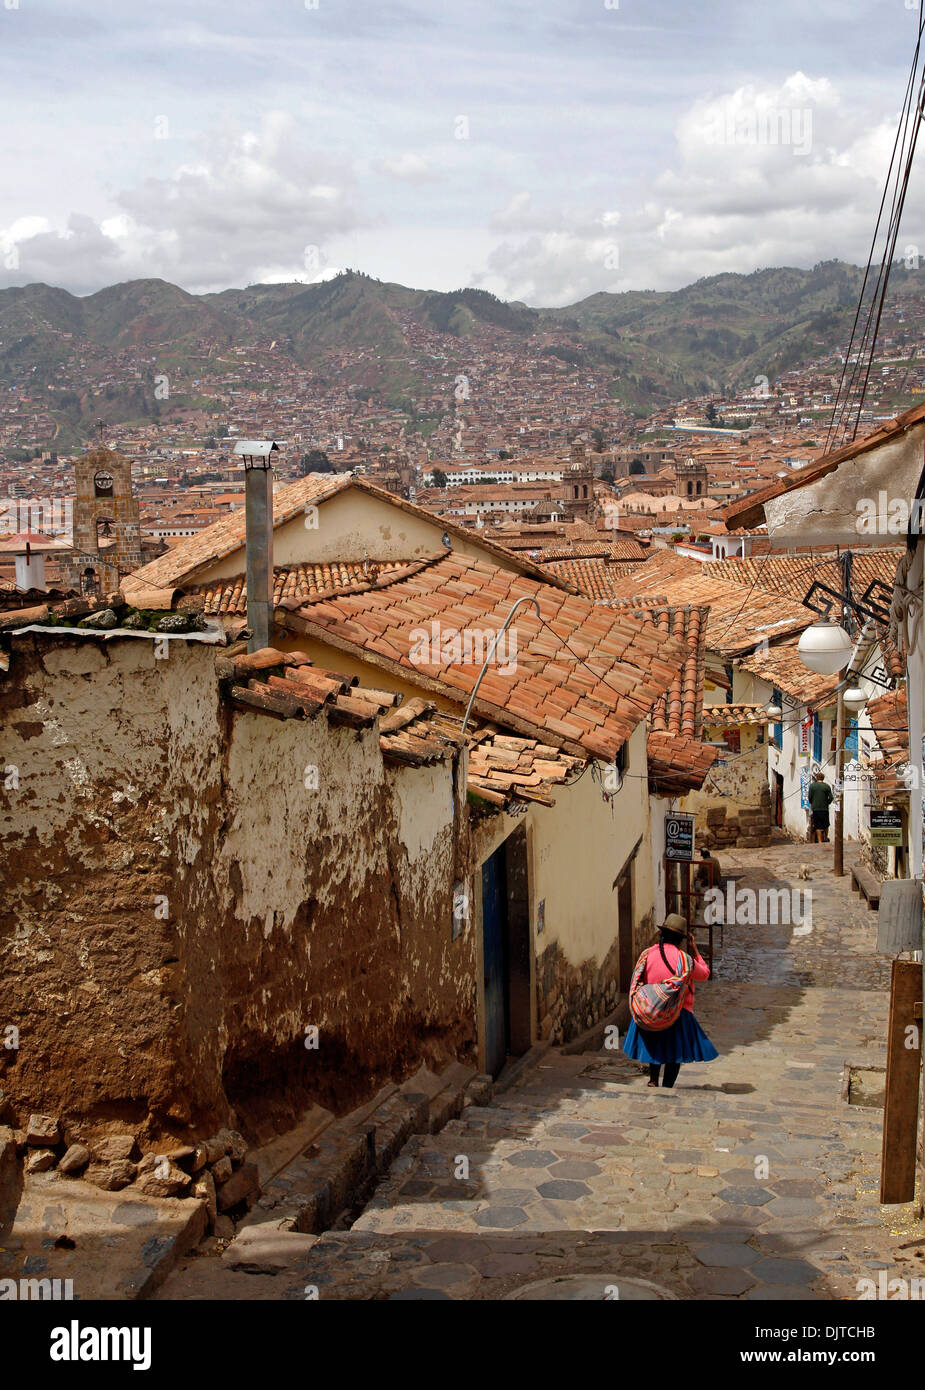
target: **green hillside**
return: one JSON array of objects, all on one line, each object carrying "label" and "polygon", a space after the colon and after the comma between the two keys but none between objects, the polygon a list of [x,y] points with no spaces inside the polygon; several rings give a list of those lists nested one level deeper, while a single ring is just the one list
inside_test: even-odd
[{"label": "green hillside", "polygon": [[[860,269],[833,260],[810,269],[778,268],[710,277],[673,292],[598,293],[563,309],[534,309],[470,288],[447,293],[411,289],[350,271],[322,283],[259,285],[196,296],[158,279],[130,281],[82,298],[42,284],[0,291],[0,381],[62,388],[60,365],[86,353],[90,372],[99,362],[128,361],[135,367],[108,399],[115,409],[132,409],[134,385],[146,357],[203,382],[195,390],[207,398],[213,355],[234,348],[269,348],[299,364],[322,368],[328,381],[338,376],[392,402],[415,394],[421,333],[443,339],[447,360],[454,360],[466,339],[477,339],[482,347],[554,356],[573,370],[591,369],[607,378],[611,394],[638,408],[651,408],[688,395],[751,385],[757,375],[775,376],[847,344],[862,278]],[[891,279],[891,295],[914,314],[924,306],[918,275],[898,264]],[[64,427],[81,426],[85,402],[70,402],[61,413]],[[81,384],[70,379],[62,384],[81,393]]]}]

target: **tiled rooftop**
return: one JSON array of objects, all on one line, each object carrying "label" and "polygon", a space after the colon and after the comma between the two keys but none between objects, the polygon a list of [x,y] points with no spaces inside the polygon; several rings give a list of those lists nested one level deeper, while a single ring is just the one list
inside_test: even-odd
[{"label": "tiled rooftop", "polygon": [[[390,574],[418,563],[413,561],[392,562],[336,562],[329,564],[302,564],[277,568],[274,572],[274,603],[278,605],[285,600],[314,598],[350,589],[367,588],[383,574]],[[187,590],[188,596],[200,596],[204,601],[204,614],[209,615],[245,615],[247,610],[246,582],[244,574],[233,578],[221,579]]]},{"label": "tiled rooftop", "polygon": [[486,726],[478,730],[470,745],[468,788],[476,794],[496,805],[506,804],[512,799],[535,801],[548,805],[555,804],[551,789],[557,784],[562,784],[586,767],[586,759],[568,755],[552,745],[543,744],[534,739],[512,736],[492,726]]},{"label": "tiled rooftop", "polygon": [[703,564],[661,549],[623,582],[615,586],[615,597],[662,595],[675,605],[709,605],[706,639],[707,649],[728,658],[751,651],[763,638],[773,643],[801,631],[815,619],[811,611],[787,598],[725,579],[711,577]]},{"label": "tiled rooftop", "polygon": [[[623,614],[486,563],[450,554],[407,578],[383,579],[367,592],[298,603],[290,600],[277,610],[277,621],[293,631],[338,647],[464,706],[476,683],[484,656],[471,634],[498,631],[518,598],[531,597],[539,602],[541,621],[529,605],[520,609],[510,630],[517,647],[503,662],[504,648],[484,675],[474,707],[477,715],[580,756],[587,753],[609,761],[670,686],[688,649],[685,644]],[[465,633],[470,633],[470,651],[460,650]]]},{"label": "tiled rooftop", "polygon": [[738,663],[742,669],[761,678],[774,687],[794,698],[802,704],[814,707],[830,703],[835,697],[839,676],[821,676],[809,670],[804,664],[797,650],[797,640],[790,640],[768,650],[745,657]]},{"label": "tiled rooftop", "polygon": [[[821,553],[797,555],[770,553],[757,557],[736,558],[704,563],[704,574],[787,596],[797,602],[801,602],[815,579],[841,590],[842,578],[841,564],[834,552],[826,551]],[[880,580],[892,588],[898,562],[904,551],[898,548],[852,550],[852,591],[859,598],[873,580]]]},{"label": "tiled rooftop", "polygon": [[883,757],[883,762],[875,765],[875,778],[877,791],[881,799],[887,800],[908,793],[908,785],[902,774],[909,761],[910,745],[908,721],[907,692],[904,686],[870,701],[866,707],[866,711]]},{"label": "tiled rooftop", "polygon": [[705,637],[709,609],[705,607],[675,606],[659,603],[643,606],[643,600],[635,600],[629,603],[609,605],[613,610],[630,612],[634,618],[650,624],[663,636],[677,639],[686,645],[689,653],[677,667],[671,686],[656,702],[649,717],[649,730],[676,735],[684,735],[696,738],[700,734],[705,662]]},{"label": "tiled rooftop", "polygon": [[[564,580],[587,597],[597,601],[615,598],[617,585],[625,585],[627,571],[626,562],[615,561],[607,557],[588,556],[543,561],[540,555],[535,557],[555,580]],[[637,561],[645,552],[639,547],[640,555],[626,558]],[[633,541],[623,545],[636,545]]]},{"label": "tiled rooftop", "polygon": [[766,710],[766,706],[759,703],[732,702],[724,704],[709,705],[704,708],[703,723],[710,727],[733,727],[745,725],[765,726],[772,721]]},{"label": "tiled rooftop", "polygon": [[721,750],[690,736],[669,734],[665,732],[651,731],[648,736],[647,745],[650,790],[658,795],[669,796],[682,795],[688,791],[701,788],[711,768],[721,754]]}]

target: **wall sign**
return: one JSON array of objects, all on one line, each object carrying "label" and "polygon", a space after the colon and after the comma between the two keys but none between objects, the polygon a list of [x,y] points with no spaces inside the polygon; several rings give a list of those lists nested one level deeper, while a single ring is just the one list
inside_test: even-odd
[{"label": "wall sign", "polygon": [[890,811],[879,811],[871,809],[870,816],[871,844],[876,847],[899,846],[903,844],[902,827],[902,817],[900,812]]},{"label": "wall sign", "polygon": [[667,814],[665,818],[665,830],[666,842],[665,857],[670,860],[681,861],[689,861],[693,859],[694,837],[694,817],[690,815]]}]

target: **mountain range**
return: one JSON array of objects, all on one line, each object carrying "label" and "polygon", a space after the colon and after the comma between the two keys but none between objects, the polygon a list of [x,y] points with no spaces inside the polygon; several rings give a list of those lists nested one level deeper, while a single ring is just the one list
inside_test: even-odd
[{"label": "mountain range", "polygon": [[[676,291],[600,292],[566,308],[533,308],[471,288],[448,293],[411,289],[350,271],[316,284],[263,284],[198,296],[159,279],[130,281],[82,298],[43,284],[0,290],[0,383],[61,383],[61,370],[85,358],[91,378],[102,363],[127,355],[206,378],[200,388],[207,398],[208,358],[237,347],[252,348],[322,372],[332,382],[341,372],[387,403],[403,402],[421,385],[420,347],[412,344],[415,328],[437,335],[448,362],[463,364],[471,347],[556,356],[576,371],[589,367],[606,378],[611,395],[644,412],[679,398],[751,385],[758,374],[773,380],[780,372],[846,346],[862,282],[861,269],[832,260],[807,270],[787,267],[713,276]],[[898,263],[891,277],[891,303],[912,318],[925,308],[919,273]],[[351,360],[361,356],[364,364],[359,376]],[[79,382],[65,382],[80,394]]]}]

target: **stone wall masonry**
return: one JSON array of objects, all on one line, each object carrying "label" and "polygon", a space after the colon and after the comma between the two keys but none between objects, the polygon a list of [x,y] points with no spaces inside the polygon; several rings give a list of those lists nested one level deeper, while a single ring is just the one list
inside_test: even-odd
[{"label": "stone wall masonry", "polygon": [[771,844],[771,801],[768,781],[767,746],[759,744],[746,753],[731,757],[724,766],[714,766],[706,790],[689,794],[683,803],[684,809],[696,815],[695,833],[697,848],[709,848],[717,851],[734,846],[753,848]]},{"label": "stone wall masonry", "polygon": [[[286,1128],[312,1100],[342,1112],[417,1065],[470,1054],[474,1045],[474,933],[451,940],[454,823],[450,765],[394,771],[383,764],[376,731],[330,727],[324,718],[282,721],[229,709],[220,702],[212,652],[200,644],[171,643],[168,660],[158,660],[149,641],[44,637],[13,638],[11,670],[0,690],[4,764],[17,770],[0,798],[0,965],[5,985],[0,1022],[19,1027],[20,1046],[0,1053],[0,1080],[18,1124],[31,1112],[52,1114],[89,1136],[130,1130],[146,1151],[168,1136],[185,1143],[227,1124],[257,1141]],[[306,768],[317,769],[317,789],[306,784]]]},{"label": "stone wall masonry", "polygon": [[540,1038],[557,1044],[566,1042],[588,1029],[614,1009],[619,991],[619,949],[616,940],[601,962],[588,961],[576,966],[569,962],[559,942],[553,942],[537,956],[536,985]]}]

